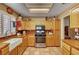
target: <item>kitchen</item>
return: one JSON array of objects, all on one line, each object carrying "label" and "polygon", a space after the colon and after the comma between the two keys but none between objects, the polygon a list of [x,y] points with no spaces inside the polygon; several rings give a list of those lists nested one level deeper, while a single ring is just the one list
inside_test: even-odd
[{"label": "kitchen", "polygon": [[79,53],[79,40],[78,42],[79,36],[79,25],[78,21],[79,15],[78,17],[79,13],[79,4],[77,3],[12,3],[14,4],[10,3],[0,3],[0,55],[78,55]]}]

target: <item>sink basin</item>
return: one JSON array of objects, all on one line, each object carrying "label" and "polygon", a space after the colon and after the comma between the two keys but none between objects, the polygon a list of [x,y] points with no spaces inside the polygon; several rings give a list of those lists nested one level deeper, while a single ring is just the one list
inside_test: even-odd
[{"label": "sink basin", "polygon": [[2,43],[9,43],[9,51],[12,51],[14,48],[22,43],[22,38],[12,38]]}]

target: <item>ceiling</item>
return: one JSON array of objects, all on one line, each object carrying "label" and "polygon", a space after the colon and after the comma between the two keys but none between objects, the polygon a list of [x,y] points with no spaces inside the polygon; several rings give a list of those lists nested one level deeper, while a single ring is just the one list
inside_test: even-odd
[{"label": "ceiling", "polygon": [[[33,16],[33,17],[46,17],[46,16],[56,16],[58,15],[61,13],[66,9],[72,6],[73,5],[73,3],[5,3],[7,6],[11,7],[13,9],[20,14],[25,17],[25,16]],[[29,10],[32,9],[32,12]],[[48,8],[46,9],[46,8]],[[41,10],[40,9],[41,9]],[[42,10],[43,9],[43,10]],[[48,10],[47,9],[48,9]]]},{"label": "ceiling", "polygon": [[32,3],[28,3],[30,4],[25,4],[26,8],[28,9],[29,13],[32,13],[34,14],[37,13],[35,14],[39,13],[37,14],[44,13],[48,13],[52,7],[54,5],[51,3],[44,3],[46,4],[42,3],[34,3],[36,4]]}]

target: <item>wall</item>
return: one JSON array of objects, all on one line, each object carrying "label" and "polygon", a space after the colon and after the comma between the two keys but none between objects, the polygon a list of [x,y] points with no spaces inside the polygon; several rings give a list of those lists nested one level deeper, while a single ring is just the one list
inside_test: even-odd
[{"label": "wall", "polygon": [[68,16],[65,18],[64,19],[65,26],[70,26],[70,16]]},{"label": "wall", "polygon": [[[9,6],[3,5],[5,4],[0,3],[0,10],[3,11],[5,11],[8,15],[7,8]],[[18,12],[17,14],[14,10],[13,14],[10,14],[16,17],[18,16]]]}]

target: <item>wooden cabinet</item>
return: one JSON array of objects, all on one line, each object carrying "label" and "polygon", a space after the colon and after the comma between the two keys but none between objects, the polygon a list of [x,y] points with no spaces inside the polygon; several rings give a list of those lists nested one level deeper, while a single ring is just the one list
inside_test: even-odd
[{"label": "wooden cabinet", "polygon": [[60,46],[60,40],[61,42],[60,37],[60,20],[58,19],[54,20],[53,21],[53,34],[55,42],[54,40],[55,47],[56,46]]},{"label": "wooden cabinet", "polygon": [[72,55],[79,55],[79,41],[78,40],[74,40],[70,39],[72,40],[64,40],[62,43],[62,48],[63,52],[62,50],[63,54]]},{"label": "wooden cabinet", "polygon": [[58,19],[54,20],[53,21],[53,29],[60,29],[60,24],[61,26],[60,21],[59,19]]},{"label": "wooden cabinet", "polygon": [[0,55],[8,55],[9,53],[9,48],[8,44],[6,44],[2,43],[1,45],[0,43]]},{"label": "wooden cabinet", "polygon": [[[50,21],[52,22],[51,26],[52,24],[51,28],[53,32],[53,35],[48,37],[49,36],[45,37],[48,39],[46,39],[47,43],[46,41],[48,47],[49,46],[60,46],[60,40],[61,42],[60,37],[60,20],[58,19]],[[49,41],[49,39],[50,39],[50,40]]]},{"label": "wooden cabinet", "polygon": [[18,55],[18,47],[17,45],[14,49],[9,52],[9,55]]},{"label": "wooden cabinet", "polygon": [[52,30],[52,21],[45,21],[45,29],[48,30]]},{"label": "wooden cabinet", "polygon": [[65,48],[63,47],[62,49],[62,53],[65,55],[70,55],[70,51],[69,51]]},{"label": "wooden cabinet", "polygon": [[46,46],[54,46],[54,38],[51,36],[46,36]]},{"label": "wooden cabinet", "polygon": [[18,47],[18,55],[24,54],[23,53],[28,46],[28,40],[27,36],[24,36],[22,40],[22,45],[21,43]]},{"label": "wooden cabinet", "polygon": [[24,43],[20,44],[18,47],[18,52],[17,50],[19,56],[20,55],[24,52],[24,51],[26,47],[25,48]]},{"label": "wooden cabinet", "polygon": [[60,31],[59,30],[55,30],[54,33],[54,42],[55,46],[60,46],[60,40],[61,42],[60,37]]},{"label": "wooden cabinet", "polygon": [[18,55],[18,46],[16,47],[8,53],[10,54],[8,55]]},{"label": "wooden cabinet", "polygon": [[74,55],[79,55],[79,49],[72,48],[71,50],[71,54]]},{"label": "wooden cabinet", "polygon": [[28,46],[35,46],[35,36],[28,36]]},{"label": "wooden cabinet", "polygon": [[62,45],[62,51],[64,55],[70,55],[71,53],[71,51],[70,53],[71,49],[69,45],[63,42]]},{"label": "wooden cabinet", "polygon": [[78,9],[71,11],[70,18],[70,28],[79,28],[79,12],[76,10]]},{"label": "wooden cabinet", "polygon": [[70,46],[67,44],[63,42],[62,46],[68,50],[69,52],[70,50]]}]

